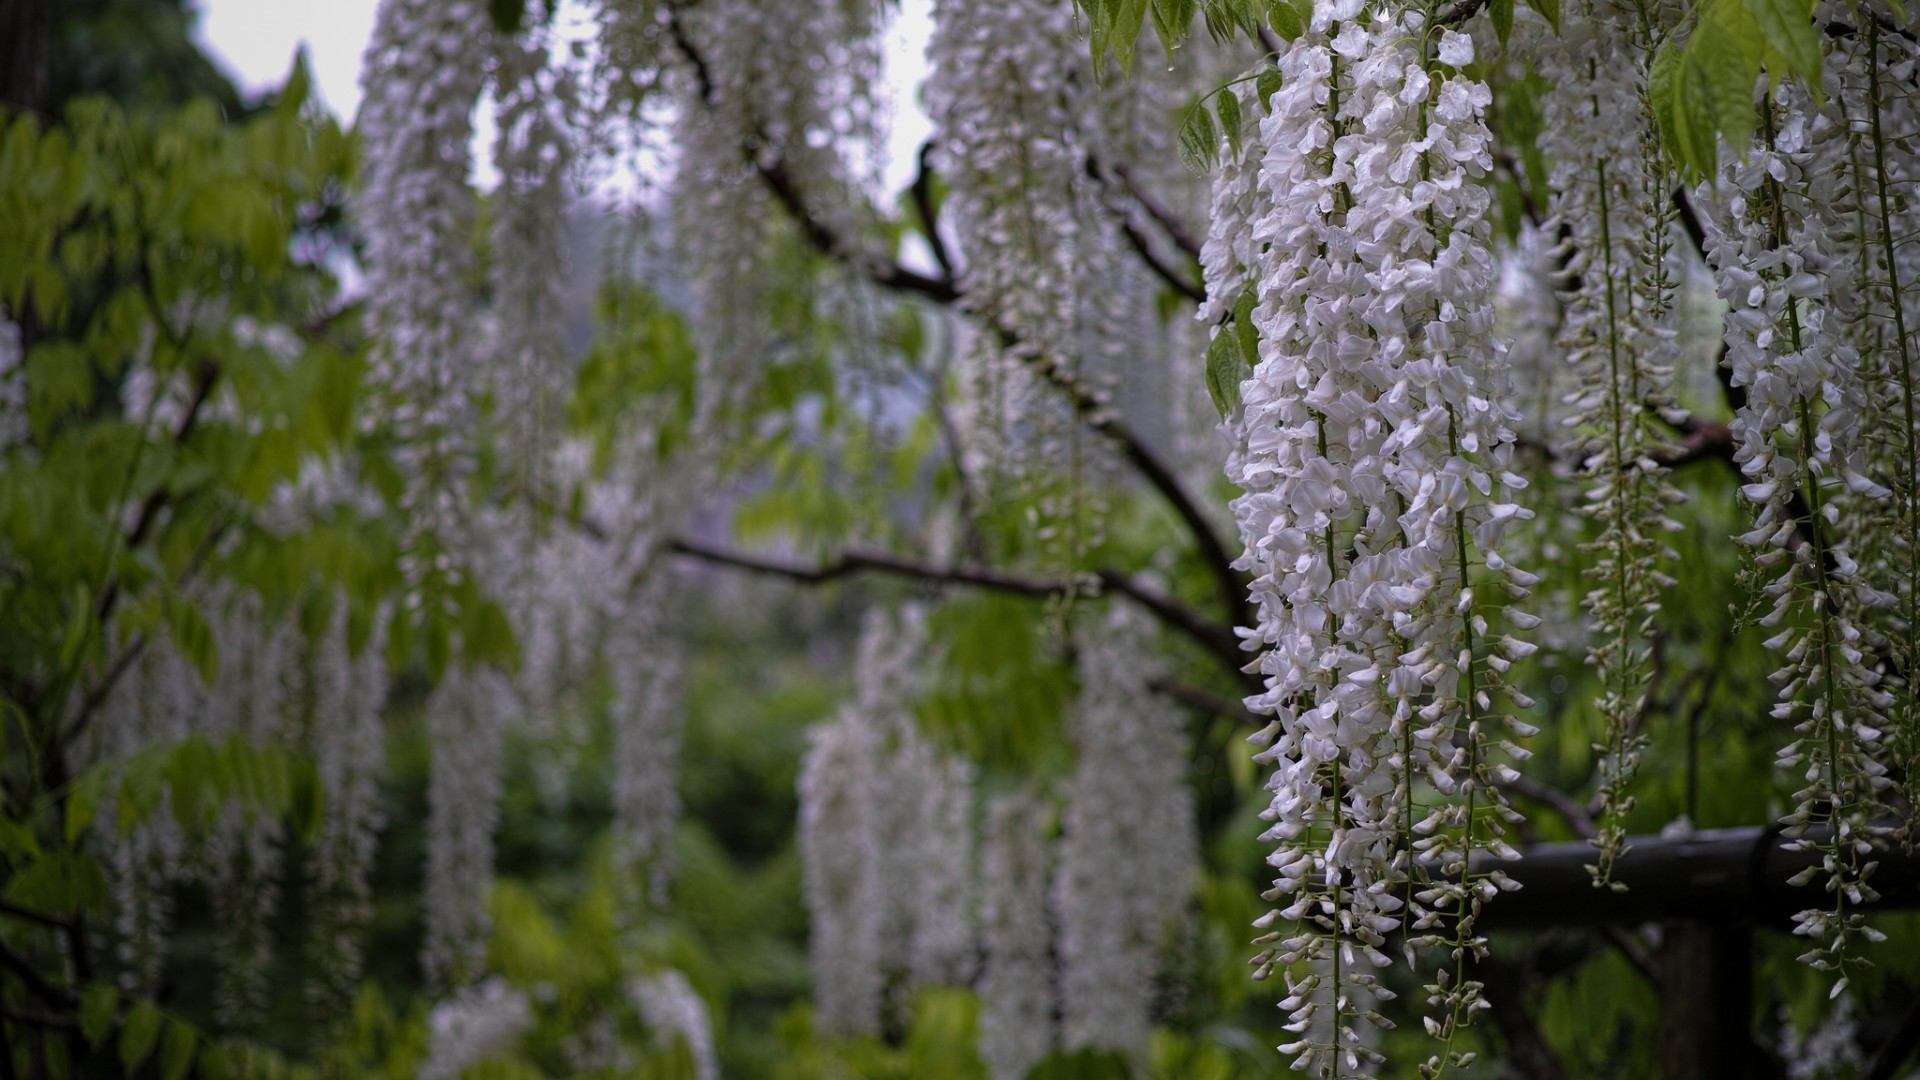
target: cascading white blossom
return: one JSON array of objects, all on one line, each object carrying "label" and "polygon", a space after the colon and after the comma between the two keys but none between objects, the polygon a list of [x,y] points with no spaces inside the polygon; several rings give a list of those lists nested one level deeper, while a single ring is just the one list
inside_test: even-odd
[{"label": "cascading white blossom", "polygon": [[492,220],[490,278],[497,327],[491,344],[497,355],[489,366],[502,447],[522,499],[546,496],[543,470],[554,451],[562,421],[560,394],[570,375],[564,331],[563,289],[567,279],[566,215],[571,198],[578,91],[569,68],[550,62],[547,35],[536,28],[496,43],[496,136],[492,159],[500,174]]},{"label": "cascading white blossom", "polygon": [[1847,520],[1860,522],[1857,556],[1880,609],[1869,617],[1886,638],[1884,671],[1901,690],[1888,714],[1887,762],[1906,778],[1903,792],[1910,806],[1920,800],[1920,696],[1914,693],[1920,668],[1920,400],[1920,246],[1920,201],[1912,197],[1920,174],[1920,92],[1913,75],[1920,62],[1920,45],[1867,19],[1859,34],[1827,41],[1828,110],[1843,109],[1850,134],[1852,172],[1857,176],[1850,217],[1860,237],[1855,258],[1856,292],[1862,311],[1851,329],[1871,395],[1880,406],[1864,418],[1871,427],[1866,449],[1873,473],[1891,497],[1835,492]]},{"label": "cascading white blossom", "polygon": [[1584,491],[1582,510],[1599,528],[1586,547],[1593,557],[1586,605],[1592,618],[1588,658],[1602,686],[1598,704],[1608,729],[1598,760],[1601,807],[1594,880],[1609,882],[1615,860],[1625,852],[1625,816],[1634,804],[1628,790],[1646,742],[1641,718],[1652,672],[1651,630],[1662,588],[1672,583],[1660,564],[1671,556],[1659,534],[1678,528],[1665,511],[1681,497],[1658,460],[1672,451],[1661,423],[1681,420],[1673,395],[1674,364],[1678,356],[1672,169],[1659,142],[1645,88],[1654,45],[1644,13],[1599,0],[1569,13],[1555,40],[1537,58],[1542,69],[1551,72],[1552,88],[1544,97],[1541,148],[1552,162],[1550,216],[1544,227],[1562,238],[1563,323],[1559,337],[1579,384],[1567,399],[1567,423],[1579,425],[1567,448]]},{"label": "cascading white blossom", "polygon": [[534,1024],[533,1006],[527,993],[495,975],[435,1003],[427,1018],[428,1057],[419,1070],[420,1080],[454,1080],[464,1074],[469,1067],[510,1053]]},{"label": "cascading white blossom", "polygon": [[[1468,871],[1469,853],[1516,854],[1501,836],[1509,811],[1494,784],[1496,747],[1523,758],[1495,729],[1532,730],[1495,709],[1500,673],[1533,647],[1492,630],[1500,592],[1519,594],[1537,579],[1510,565],[1498,550],[1506,530],[1529,515],[1512,497],[1526,482],[1511,469],[1512,419],[1503,376],[1504,348],[1493,336],[1496,277],[1483,176],[1491,169],[1487,87],[1457,72],[1474,58],[1470,38],[1425,25],[1422,11],[1342,0],[1316,6],[1308,31],[1277,56],[1281,82],[1261,123],[1255,226],[1259,363],[1244,384],[1231,477],[1245,493],[1235,501],[1260,620],[1251,635],[1268,689],[1247,704],[1275,719],[1254,738],[1273,773],[1268,833],[1276,877],[1258,974],[1285,968],[1292,1030],[1304,1033],[1330,1008],[1332,1044],[1304,1036],[1283,1048],[1297,1067],[1351,1072],[1377,1056],[1353,1028],[1390,994],[1371,971],[1390,962],[1379,946],[1407,920],[1412,944],[1445,944],[1453,962],[1428,989],[1443,1041],[1484,1005],[1466,967],[1485,945],[1471,925],[1479,906],[1511,881]],[[1327,976],[1295,964],[1332,958]],[[1229,266],[1224,254],[1208,260],[1210,273]]]},{"label": "cascading white blossom", "polygon": [[0,306],[0,454],[25,443],[30,433],[28,407],[28,388],[24,365],[25,360],[20,327],[9,318],[4,308]]},{"label": "cascading white blossom", "polygon": [[[124,835],[117,826],[117,805],[109,798],[98,809],[92,838],[101,855],[113,910],[112,931],[116,981],[123,992],[145,994],[156,991],[170,948],[173,925],[172,889],[185,877],[186,838],[170,808],[170,799],[164,796],[153,813]],[[154,636],[114,686],[94,726],[88,760],[97,763],[121,762],[144,749],[174,745],[188,737],[191,719],[201,714],[206,697],[197,677],[163,634]]]},{"label": "cascading white blossom", "polygon": [[[212,896],[217,928],[216,955],[219,971],[215,1002],[218,1021],[229,1030],[245,1029],[263,1018],[268,1001],[267,965],[271,962],[274,944],[270,923],[278,907],[284,831],[280,820],[232,802],[221,809],[206,840],[204,878]],[[244,592],[226,599],[215,598],[214,636],[222,667],[211,690],[200,733],[217,743],[239,737],[259,750],[286,743],[292,733],[289,716],[295,636],[289,624],[270,622],[258,595]]]},{"label": "cascading white blossom", "polygon": [[449,668],[426,702],[426,723],[433,750],[428,781],[427,859],[424,894],[426,928],[421,960],[429,985],[455,991],[481,977],[490,922],[487,905],[493,880],[494,837],[503,782],[503,704],[508,692],[502,677],[490,669],[473,670],[456,666]]},{"label": "cascading white blossom", "polygon": [[705,432],[744,403],[771,351],[778,347],[769,318],[776,283],[767,256],[783,213],[761,173],[778,176],[809,216],[828,224],[836,236],[851,237],[870,217],[857,181],[864,173],[841,156],[844,148],[877,145],[880,131],[871,93],[878,77],[880,9],[875,0],[812,0],[775,6],[752,0],[722,0],[673,12],[675,31],[700,60],[681,65],[681,108],[672,135],[678,156],[672,190],[675,242],[692,288],[693,323],[701,369],[696,398],[696,430]]},{"label": "cascading white blossom", "polygon": [[992,4],[939,0],[934,7],[925,100],[937,130],[935,162],[950,191],[942,215],[958,244],[967,311],[981,326],[968,337],[961,373],[971,445],[985,452],[990,476],[1032,482],[1042,439],[1071,422],[1045,386],[1049,374],[1076,375],[1079,294],[1075,267],[1082,217],[1075,201],[1085,166],[1084,147],[1076,145],[1072,81],[1084,75],[1069,6],[1037,0]]},{"label": "cascading white blossom", "polygon": [[911,849],[919,863],[917,879],[909,896],[915,906],[910,945],[909,983],[914,986],[969,986],[978,962],[979,939],[976,920],[975,809],[975,769],[965,758],[935,756],[920,794],[916,817],[921,832]]},{"label": "cascading white blossom", "polygon": [[407,483],[399,510],[405,526],[403,565],[413,605],[461,573],[454,557],[466,540],[459,493],[472,467],[468,439],[477,384],[471,298],[467,294],[474,199],[468,185],[472,111],[483,87],[485,68],[471,52],[487,41],[490,23],[485,4],[474,0],[383,0],[363,63],[363,101],[358,121],[364,165],[355,217],[363,236],[369,320],[374,339],[371,381],[376,406],[367,417],[393,439],[395,463]]},{"label": "cascading white blossom", "polygon": [[655,1044],[668,1047],[676,1040],[683,1042],[693,1061],[695,1080],[718,1080],[720,1073],[710,1015],[705,1002],[695,990],[683,972],[676,969],[667,969],[656,974],[631,980],[628,986],[628,993],[644,1023],[653,1030]]},{"label": "cascading white blossom", "polygon": [[980,1052],[992,1080],[1022,1080],[1055,1046],[1054,1021],[1056,998],[1048,892],[1050,869],[1046,833],[1047,805],[1030,790],[997,796],[987,804],[981,871],[983,962],[978,990],[981,1001]]},{"label": "cascading white blossom", "polygon": [[924,610],[908,606],[894,618],[876,610],[864,622],[858,648],[855,694],[836,717],[813,727],[800,779],[800,844],[811,923],[810,946],[818,1021],[824,1031],[875,1034],[887,1014],[904,1012],[914,988],[935,983],[964,984],[972,977],[977,951],[973,889],[973,769],[968,762],[944,757],[918,730],[910,709],[920,692],[927,640]]},{"label": "cascading white blossom", "polygon": [[879,1031],[883,991],[880,948],[881,913],[885,902],[875,865],[880,855],[876,837],[875,797],[878,733],[856,712],[850,710],[811,729],[798,783],[799,803],[798,844],[803,861],[804,891],[809,914],[809,952],[816,1026],[824,1032],[873,1035]]},{"label": "cascading white blossom", "polygon": [[1883,499],[1888,492],[1869,477],[1864,430],[1871,398],[1848,326],[1861,305],[1847,269],[1848,141],[1845,123],[1810,102],[1807,89],[1787,82],[1765,100],[1761,136],[1744,160],[1729,154],[1716,184],[1702,184],[1694,193],[1706,231],[1706,253],[1727,311],[1724,336],[1733,385],[1745,389],[1745,401],[1734,417],[1735,459],[1746,481],[1740,492],[1755,513],[1753,528],[1739,537],[1764,575],[1769,609],[1757,621],[1772,633],[1766,645],[1781,656],[1774,718],[1793,722],[1798,737],[1779,753],[1779,765],[1804,776],[1783,830],[1798,846],[1822,850],[1822,861],[1795,880],[1825,876],[1832,906],[1798,912],[1795,931],[1816,943],[1804,960],[1839,973],[1834,992],[1843,990],[1856,941],[1879,937],[1856,909],[1876,894],[1864,881],[1886,769],[1876,758],[1890,700],[1864,650],[1863,609],[1879,600],[1863,581],[1835,506],[1843,492]]},{"label": "cascading white blossom", "polygon": [[1198,846],[1192,796],[1185,774],[1190,755],[1182,713],[1160,704],[1150,685],[1163,672],[1154,660],[1152,634],[1143,614],[1117,603],[1081,644],[1079,663],[1081,691],[1072,722],[1078,757],[1068,784],[1053,901],[1059,924],[1063,1045],[1068,1049],[1143,1051],[1152,1026],[1153,986],[1161,951],[1184,918],[1198,877]]},{"label": "cascading white blossom", "polygon": [[613,723],[613,791],[617,861],[628,878],[647,880],[649,901],[656,908],[665,908],[673,872],[672,835],[681,810],[678,789],[681,740],[685,721],[681,683],[685,661],[683,642],[669,634],[663,613],[674,609],[670,578],[656,573],[643,586],[638,597],[628,603],[624,618],[610,629],[605,651],[614,686]]},{"label": "cascading white blossom", "polygon": [[376,632],[355,655],[350,648],[347,605],[339,601],[324,636],[309,644],[307,740],[327,806],[310,855],[308,948],[316,960],[316,977],[308,992],[321,1018],[345,1017],[363,971],[364,937],[373,914],[370,876],[384,819],[378,783],[385,764],[385,733],[382,716],[389,688],[382,639]]}]

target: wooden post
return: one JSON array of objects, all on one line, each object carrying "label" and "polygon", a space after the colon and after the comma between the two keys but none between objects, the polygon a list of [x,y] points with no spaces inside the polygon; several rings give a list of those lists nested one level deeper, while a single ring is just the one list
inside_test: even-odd
[{"label": "wooden post", "polygon": [[1749,1030],[1752,1002],[1751,928],[1743,923],[1688,920],[1662,923],[1658,965],[1660,999],[1659,1056],[1661,1076],[1669,1080],[1700,1080],[1713,1077],[1757,1077],[1765,1074]]}]

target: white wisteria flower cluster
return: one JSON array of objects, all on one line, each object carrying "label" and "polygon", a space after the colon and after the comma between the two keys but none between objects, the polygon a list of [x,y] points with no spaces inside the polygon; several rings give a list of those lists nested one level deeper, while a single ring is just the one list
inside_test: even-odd
[{"label": "white wisteria flower cluster", "polygon": [[809,954],[814,978],[816,1021],[824,1031],[874,1035],[888,1015],[897,1015],[913,988],[940,983],[963,984],[971,979],[978,947],[974,898],[973,770],[967,762],[944,755],[921,734],[910,709],[921,693],[927,641],[924,610],[909,606],[895,618],[876,610],[863,625],[855,668],[856,692],[837,717],[813,726],[798,785],[800,807],[799,840],[810,923]]},{"label": "white wisteria flower cluster", "polygon": [[1053,899],[1059,927],[1062,1044],[1066,1048],[1142,1052],[1153,1022],[1154,987],[1163,952],[1177,938],[1198,878],[1198,847],[1191,790],[1185,778],[1188,750],[1180,715],[1157,698],[1151,684],[1165,673],[1153,660],[1152,630],[1140,613],[1117,603],[1086,637],[1078,654],[1081,692],[1074,709],[1073,734],[1079,756],[1066,788]]},{"label": "white wisteria flower cluster", "polygon": [[[1472,924],[1481,904],[1510,881],[1468,866],[1470,854],[1515,855],[1502,835],[1513,816],[1493,782],[1510,771],[1495,755],[1526,756],[1504,736],[1532,730],[1500,711],[1501,673],[1534,647],[1494,629],[1496,617],[1525,628],[1532,618],[1500,609],[1537,579],[1502,558],[1502,536],[1528,514],[1513,495],[1526,482],[1511,468],[1514,418],[1505,397],[1504,345],[1493,336],[1495,270],[1483,177],[1491,167],[1487,86],[1459,73],[1475,56],[1470,38],[1425,24],[1423,11],[1344,0],[1315,6],[1311,27],[1277,56],[1280,78],[1258,130],[1262,152],[1252,193],[1222,192],[1227,206],[1250,200],[1251,247],[1215,241],[1207,261],[1210,295],[1233,295],[1241,273],[1257,288],[1258,361],[1242,388],[1231,474],[1260,623],[1248,633],[1268,689],[1248,704],[1274,718],[1255,738],[1271,767],[1274,885],[1260,972],[1287,971],[1295,1066],[1352,1070],[1376,1056],[1353,1027],[1363,1018],[1384,1024],[1373,1003],[1391,996],[1372,970],[1387,965],[1386,934],[1404,926],[1411,942],[1446,943],[1454,963],[1430,984],[1430,1027],[1446,1039],[1484,1005],[1466,966],[1484,947]],[[1333,1011],[1331,1044],[1306,1035],[1324,1010]],[[1331,956],[1325,976],[1296,962]]]},{"label": "white wisteria flower cluster", "polygon": [[1592,554],[1588,657],[1602,686],[1597,704],[1608,725],[1600,761],[1596,881],[1606,882],[1624,848],[1630,786],[1646,744],[1644,714],[1652,668],[1651,633],[1672,557],[1660,535],[1680,528],[1665,512],[1681,499],[1661,462],[1673,454],[1668,426],[1685,418],[1674,402],[1673,379],[1678,350],[1672,167],[1660,145],[1643,89],[1655,46],[1638,14],[1600,1],[1569,12],[1559,34],[1539,47],[1534,63],[1552,79],[1542,103],[1541,149],[1552,160],[1550,213],[1542,229],[1559,237],[1556,284],[1562,290],[1559,344],[1578,386],[1566,397],[1562,422],[1574,430],[1563,446],[1581,486],[1582,510],[1598,528],[1584,546]]}]

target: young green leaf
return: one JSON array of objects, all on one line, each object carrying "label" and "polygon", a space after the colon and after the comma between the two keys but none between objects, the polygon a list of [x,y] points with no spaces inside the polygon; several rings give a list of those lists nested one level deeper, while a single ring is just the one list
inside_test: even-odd
[{"label": "young green leaf", "polygon": [[1205,358],[1205,373],[1207,389],[1217,410],[1223,418],[1239,406],[1243,362],[1235,333],[1223,328],[1215,333]]},{"label": "young green leaf", "polygon": [[193,1063],[198,1042],[197,1035],[191,1027],[177,1022],[168,1025],[163,1039],[159,1061],[162,1080],[183,1080],[187,1075]]},{"label": "young green leaf", "polygon": [[1813,25],[1810,12],[1802,0],[1743,0],[1744,13],[1763,38],[1768,50],[1784,62],[1786,70],[1778,74],[1796,75],[1816,90],[1820,85],[1822,58],[1819,36]]},{"label": "young green leaf", "polygon": [[1514,14],[1514,0],[1490,0],[1488,7],[1489,17],[1502,50],[1507,46],[1511,33]]},{"label": "young green leaf", "polygon": [[121,1029],[118,1045],[119,1060],[129,1074],[135,1072],[150,1056],[160,1033],[164,1020],[159,1010],[150,1002],[142,1000],[136,1003],[129,1011]]},{"label": "young green leaf", "polygon": [[1295,41],[1304,33],[1306,28],[1299,13],[1288,0],[1269,0],[1267,11],[1267,20],[1269,25],[1277,35],[1289,43]]},{"label": "young green leaf", "polygon": [[117,989],[109,983],[94,983],[83,993],[79,1006],[79,1020],[81,1033],[90,1047],[96,1048],[103,1042],[110,1030],[118,1010],[120,997]]},{"label": "young green leaf", "polygon": [[1262,71],[1256,78],[1255,85],[1258,99],[1264,111],[1271,113],[1270,99],[1272,95],[1280,89],[1283,83],[1283,78],[1277,70],[1269,69]]},{"label": "young green leaf", "polygon": [[1233,87],[1226,87],[1216,94],[1216,104],[1222,129],[1233,153],[1237,156],[1240,152],[1242,136],[1242,121],[1240,103]]}]

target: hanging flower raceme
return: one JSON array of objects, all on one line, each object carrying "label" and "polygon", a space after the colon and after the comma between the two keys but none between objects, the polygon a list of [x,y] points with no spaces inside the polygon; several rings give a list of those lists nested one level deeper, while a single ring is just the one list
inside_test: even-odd
[{"label": "hanging flower raceme", "polygon": [[[1513,417],[1504,401],[1504,347],[1493,338],[1494,265],[1483,175],[1491,168],[1487,87],[1457,72],[1474,58],[1469,38],[1425,24],[1422,11],[1346,1],[1316,6],[1311,27],[1278,56],[1281,81],[1261,122],[1254,257],[1259,363],[1244,384],[1232,478],[1245,492],[1235,503],[1261,622],[1250,633],[1268,689],[1248,705],[1275,718],[1255,739],[1270,765],[1275,879],[1260,974],[1287,966],[1295,1067],[1351,1071],[1375,1057],[1353,1026],[1389,993],[1377,980],[1387,933],[1404,926],[1412,946],[1442,944],[1451,956],[1428,989],[1439,1015],[1428,1024],[1446,1041],[1484,1005],[1467,965],[1485,946],[1474,925],[1481,904],[1511,881],[1468,862],[1471,856],[1513,857],[1496,753],[1525,757],[1499,730],[1532,731],[1501,711],[1502,673],[1533,646],[1494,631],[1503,593],[1519,597],[1536,579],[1502,558],[1502,536],[1528,513],[1512,500],[1524,480],[1510,469]],[[1318,1022],[1334,1034],[1331,1043],[1304,1035]],[[1210,294],[1238,283],[1209,281]]]},{"label": "hanging flower raceme", "polygon": [[1046,385],[1049,378],[1078,379],[1078,277],[1083,235],[1076,195],[1085,171],[1085,148],[1076,144],[1073,86],[1082,66],[1069,6],[1038,0],[993,4],[943,0],[935,5],[926,98],[936,129],[936,162],[950,192],[942,213],[957,243],[967,310],[982,325],[971,337],[961,374],[971,446],[987,449],[988,484],[1011,480],[1027,488],[1036,483],[1042,442],[1073,423]]},{"label": "hanging flower raceme", "polygon": [[1769,609],[1757,621],[1773,633],[1766,644],[1781,655],[1774,718],[1793,721],[1798,737],[1779,753],[1779,765],[1804,775],[1783,831],[1798,845],[1823,851],[1822,862],[1796,879],[1800,884],[1824,873],[1833,906],[1799,912],[1795,930],[1818,943],[1806,957],[1816,967],[1840,971],[1835,993],[1844,989],[1855,939],[1877,937],[1857,909],[1876,895],[1866,881],[1886,770],[1877,759],[1891,699],[1866,652],[1863,617],[1883,596],[1864,583],[1837,508],[1850,494],[1881,500],[1889,493],[1868,476],[1865,425],[1873,404],[1849,326],[1861,311],[1848,266],[1849,154],[1846,123],[1815,104],[1804,87],[1788,82],[1764,98],[1760,144],[1724,165],[1717,184],[1701,184],[1693,196],[1705,208],[1706,254],[1727,305],[1726,345],[1732,383],[1746,392],[1732,424],[1744,500],[1755,509],[1753,528],[1738,539],[1754,551]]},{"label": "hanging flower raceme", "polygon": [[1049,854],[1045,832],[1046,804],[1031,791],[1021,791],[993,798],[987,805],[982,858],[982,931],[984,960],[978,989],[981,1000],[980,1053],[992,1080],[1022,1080],[1054,1047],[1053,1019],[1056,999],[1048,900]]},{"label": "hanging flower raceme", "polygon": [[635,979],[629,983],[628,993],[644,1023],[653,1029],[655,1045],[669,1046],[676,1040],[683,1041],[694,1063],[694,1080],[718,1080],[720,1073],[711,1019],[706,1003],[695,990],[684,973],[676,969],[668,969],[657,974]]},{"label": "hanging flower raceme", "polygon": [[376,633],[354,653],[350,643],[347,604],[338,601],[332,618],[321,640],[309,643],[306,683],[308,738],[319,784],[326,797],[326,807],[310,859],[308,940],[311,954],[320,960],[310,994],[321,1016],[344,1017],[356,991],[364,963],[364,937],[373,914],[371,874],[383,820],[378,783],[385,764],[385,732],[381,717],[389,687],[382,638]]},{"label": "hanging flower raceme", "polygon": [[657,909],[664,909],[673,874],[672,835],[681,810],[678,788],[681,739],[686,724],[681,686],[685,661],[683,642],[669,633],[665,613],[675,609],[670,578],[658,573],[642,584],[639,595],[622,607],[621,618],[610,627],[605,651],[614,686],[613,756],[616,857],[624,876],[646,879],[648,901]]},{"label": "hanging flower raceme", "polygon": [[1054,898],[1060,929],[1063,1046],[1141,1052],[1152,1026],[1153,987],[1162,952],[1178,930],[1197,880],[1198,842],[1185,766],[1190,756],[1180,713],[1163,707],[1150,686],[1162,673],[1152,659],[1152,630],[1138,611],[1115,603],[1103,624],[1087,636],[1080,651],[1081,694],[1075,709],[1076,766],[1067,790]]},{"label": "hanging flower raceme", "polygon": [[809,952],[816,1023],[822,1031],[852,1034],[873,1034],[879,1032],[883,989],[880,950],[881,913],[885,903],[875,866],[879,855],[874,804],[879,734],[854,710],[812,727],[798,783],[799,805],[798,843],[803,863],[805,896],[809,914]]},{"label": "hanging flower raceme", "polygon": [[426,914],[422,966],[429,983],[442,990],[458,990],[476,981],[483,972],[490,921],[487,903],[493,880],[495,829],[503,783],[503,704],[508,692],[503,679],[490,669],[471,669],[450,667],[426,703],[426,723],[433,750],[428,781],[427,857],[424,896]]},{"label": "hanging flower raceme", "polygon": [[1625,817],[1634,803],[1628,789],[1646,743],[1642,719],[1652,672],[1652,629],[1661,589],[1672,583],[1659,567],[1670,554],[1659,534],[1678,528],[1665,511],[1680,499],[1659,461],[1672,452],[1662,424],[1681,420],[1673,399],[1673,368],[1678,351],[1675,308],[1673,170],[1658,140],[1645,90],[1653,45],[1643,18],[1600,1],[1572,13],[1536,60],[1553,82],[1543,101],[1542,149],[1553,163],[1550,217],[1543,227],[1561,238],[1563,320],[1559,340],[1579,385],[1568,399],[1567,423],[1579,425],[1566,451],[1577,464],[1586,513],[1599,529],[1585,546],[1592,556],[1588,658],[1602,687],[1597,704],[1608,726],[1599,761],[1601,806],[1594,880],[1609,882],[1614,862],[1624,851]]},{"label": "hanging flower raceme", "polygon": [[371,422],[392,440],[394,461],[406,483],[399,514],[407,529],[402,560],[412,604],[439,597],[460,575],[455,555],[463,549],[462,489],[472,466],[469,445],[476,352],[467,286],[474,199],[466,183],[470,167],[471,114],[484,82],[484,69],[468,52],[487,39],[489,16],[479,0],[383,0],[364,61],[360,120],[363,179],[355,217],[363,236],[370,327],[374,334]]}]

